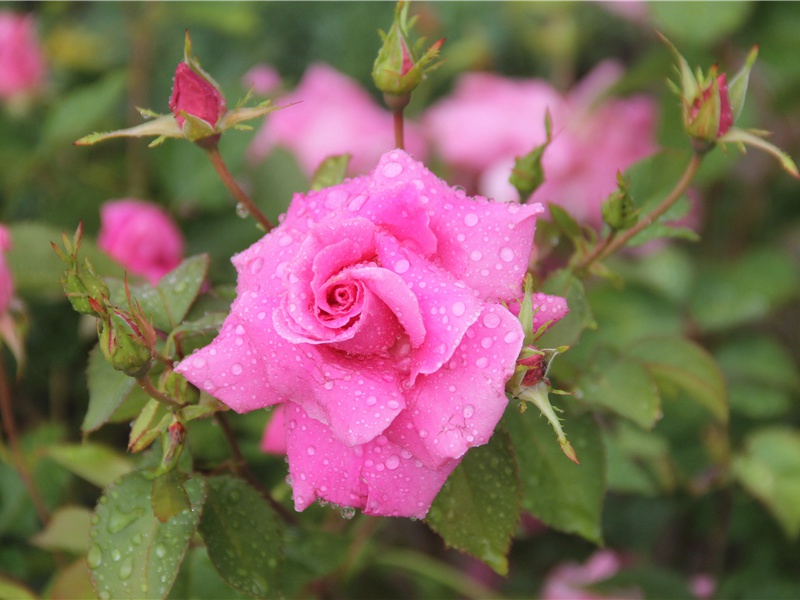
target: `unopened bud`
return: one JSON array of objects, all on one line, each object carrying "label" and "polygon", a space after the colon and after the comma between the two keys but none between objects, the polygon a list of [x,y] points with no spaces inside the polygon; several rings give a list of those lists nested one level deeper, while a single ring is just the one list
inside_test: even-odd
[{"label": "unopened bud", "polygon": [[143,332],[139,325],[130,313],[113,307],[106,318],[98,321],[98,331],[101,350],[105,357],[114,368],[132,377],[141,377],[150,369],[154,356],[154,335],[151,340],[146,331]]},{"label": "unopened bud", "polygon": [[601,206],[602,216],[604,221],[611,229],[616,231],[628,229],[634,226],[638,221],[639,216],[638,211],[632,198],[629,193],[629,181],[623,177],[622,173],[618,172],[617,177],[617,190],[611,193]]}]

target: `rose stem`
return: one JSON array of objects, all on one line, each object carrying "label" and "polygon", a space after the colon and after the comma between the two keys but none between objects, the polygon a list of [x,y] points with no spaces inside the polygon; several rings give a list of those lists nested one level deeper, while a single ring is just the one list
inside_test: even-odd
[{"label": "rose stem", "polygon": [[272,224],[237,183],[227,168],[222,158],[217,144],[214,144],[209,147],[205,148],[208,156],[217,173],[222,181],[232,194],[238,203],[244,206],[251,215],[257,220],[264,230],[268,232],[273,228]]},{"label": "rose stem", "polygon": [[296,525],[297,521],[282,505],[275,501],[271,494],[262,487],[250,470],[238,444],[236,437],[228,421],[222,413],[216,412],[213,417],[215,421],[219,426],[233,455],[234,471],[245,478],[269,503],[274,510],[282,517],[284,521],[292,525]]},{"label": "rose stem", "polygon": [[633,227],[617,235],[612,234],[599,245],[592,254],[587,257],[578,268],[579,272],[585,273],[592,264],[605,258],[616,251],[632,238],[651,225],[671,207],[686,191],[697,172],[702,162],[702,155],[694,153],[679,181],[667,196],[662,200],[660,204]]},{"label": "rose stem", "polygon": [[147,375],[135,378],[142,389],[152,398],[158,401],[166,404],[174,408],[180,408],[183,406],[173,399],[157,390],[153,385],[151,381]]},{"label": "rose stem", "polygon": [[395,143],[396,147],[404,151],[404,114],[403,108],[401,108],[393,111],[393,112]]},{"label": "rose stem", "polygon": [[38,489],[25,461],[18,437],[14,418],[10,392],[3,358],[0,355],[0,411],[13,460],[16,464],[17,471],[30,496],[41,523],[45,525],[50,521],[49,512],[40,495]]}]

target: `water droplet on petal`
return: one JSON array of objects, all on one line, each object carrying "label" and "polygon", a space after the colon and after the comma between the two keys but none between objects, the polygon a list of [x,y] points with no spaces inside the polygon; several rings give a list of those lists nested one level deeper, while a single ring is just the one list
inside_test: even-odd
[{"label": "water droplet on petal", "polygon": [[390,178],[395,177],[403,172],[403,167],[401,164],[394,162],[390,162],[385,164],[382,170],[384,176]]},{"label": "water droplet on petal", "polygon": [[343,518],[347,520],[348,520],[352,519],[355,515],[355,511],[356,512],[355,508],[349,507],[342,507],[340,513],[342,517]]},{"label": "water droplet on petal", "polygon": [[473,416],[474,412],[474,406],[472,405],[465,405],[463,409],[463,414],[464,418],[470,418]]},{"label": "water droplet on petal", "polygon": [[399,274],[402,274],[408,271],[410,267],[409,261],[405,259],[399,259],[394,265],[394,271]]},{"label": "water droplet on petal", "polygon": [[481,260],[483,255],[482,254],[479,250],[473,250],[470,255],[471,260],[476,261],[476,262]]},{"label": "water droplet on petal", "polygon": [[458,301],[451,306],[451,310],[454,315],[458,317],[462,316],[466,310],[466,305],[462,302]]},{"label": "water droplet on petal", "polygon": [[513,260],[515,255],[514,251],[508,247],[503,247],[500,251],[500,258],[505,262],[509,262]]},{"label": "water droplet on petal", "polygon": [[488,366],[489,360],[487,357],[481,357],[475,363],[478,368],[484,368]]},{"label": "water droplet on petal", "polygon": [[464,224],[469,227],[472,227],[477,224],[479,219],[477,215],[473,213],[468,213],[464,218]]},{"label": "water droplet on petal", "polygon": [[309,456],[313,456],[315,453],[316,452],[315,447],[311,446],[308,446],[307,449],[307,453]]},{"label": "water droplet on petal", "polygon": [[250,265],[250,273],[254,275],[260,272],[263,267],[264,263],[263,258],[257,257]]},{"label": "water droplet on petal", "polygon": [[238,363],[231,365],[231,371],[233,375],[239,375],[242,373],[243,369],[242,365]]},{"label": "water droplet on petal", "polygon": [[386,468],[390,470],[394,470],[399,466],[400,462],[400,458],[396,455],[391,455],[386,459],[385,464]]},{"label": "water droplet on petal", "polygon": [[487,313],[483,319],[483,323],[487,328],[492,329],[497,328],[501,322],[500,316],[495,313]]}]

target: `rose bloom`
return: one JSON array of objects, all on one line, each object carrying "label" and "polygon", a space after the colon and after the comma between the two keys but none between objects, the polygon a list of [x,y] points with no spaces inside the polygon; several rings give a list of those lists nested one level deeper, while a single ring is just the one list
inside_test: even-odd
[{"label": "rose bloom", "polygon": [[516,157],[526,154],[546,140],[544,122],[546,109],[550,111],[553,125],[553,139],[543,157],[545,183],[533,193],[532,200],[561,205],[580,221],[595,226],[601,225],[600,203],[616,188],[616,173],[655,151],[656,103],[643,96],[602,101],[601,96],[621,75],[621,67],[609,62],[600,65],[564,97],[546,82],[539,80],[516,80],[489,73],[469,73],[462,76],[453,94],[426,110],[424,122],[435,150],[455,171],[460,184],[485,196],[504,201],[518,199],[518,193],[508,181]]},{"label": "rose bloom", "polygon": [[0,224],[0,316],[6,312],[12,297],[14,289],[12,277],[5,260],[4,253],[11,249],[11,242],[9,230],[4,226]]},{"label": "rose bloom", "polygon": [[238,271],[237,297],[218,337],[208,346],[185,358],[175,371],[240,413],[279,404],[282,413],[273,422],[283,425],[285,441],[278,439],[276,448],[287,452],[296,510],[302,510],[318,499],[377,515],[423,517],[447,477],[470,447],[487,443],[506,406],[505,383],[512,373],[523,341],[521,324],[503,304],[518,299],[532,246],[536,218],[543,206],[493,203],[449,187],[402,150],[386,153],[372,173],[319,191],[295,195],[279,226],[232,260]]},{"label": "rose bloom", "polygon": [[10,11],[0,11],[0,100],[11,100],[35,93],[43,84],[45,73],[45,61],[36,34],[34,21],[32,15],[20,15]]},{"label": "rose bloom", "polygon": [[[391,113],[381,108],[369,94],[355,81],[324,64],[315,64],[308,69],[296,89],[278,102],[284,108],[269,115],[255,137],[249,149],[250,159],[260,160],[275,147],[284,147],[292,152],[307,175],[311,176],[323,160],[331,155],[350,154],[351,160],[348,171],[352,174],[364,174],[372,168],[386,149],[394,146],[394,127]],[[406,122],[405,146],[418,160],[425,160],[426,146],[417,128]]]},{"label": "rose bloom", "polygon": [[184,243],[182,234],[167,212],[158,205],[135,199],[122,199],[105,202],[101,208],[101,226],[98,238],[98,244],[101,249],[125,267],[130,273],[145,277],[151,284],[156,285],[161,277],[179,265],[182,259]]},{"label": "rose bloom", "polygon": [[610,550],[600,550],[591,555],[584,564],[570,562],[559,565],[549,573],[543,585],[540,595],[540,600],[611,600],[636,599],[641,598],[641,594],[636,590],[631,589],[623,590],[616,590],[613,595],[607,595],[590,592],[584,588],[590,585],[608,579],[617,573],[622,566],[622,560],[616,553]]}]

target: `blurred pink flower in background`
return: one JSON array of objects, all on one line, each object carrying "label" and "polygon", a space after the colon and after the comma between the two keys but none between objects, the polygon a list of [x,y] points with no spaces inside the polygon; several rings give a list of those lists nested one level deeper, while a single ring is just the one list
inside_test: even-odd
[{"label": "blurred pink flower in background", "polygon": [[184,243],[182,234],[168,213],[159,206],[145,201],[134,199],[120,199],[106,202],[101,208],[101,227],[98,237],[98,244],[101,249],[125,267],[130,273],[145,277],[151,284],[156,285],[161,277],[179,265],[182,260]]},{"label": "blurred pink flower in background", "polygon": [[639,598],[640,594],[635,590],[615,590],[614,595],[604,595],[587,591],[585,587],[612,577],[619,571],[622,565],[622,560],[616,553],[610,550],[600,550],[591,555],[584,564],[570,562],[559,565],[548,574],[540,593],[540,600],[608,600],[613,599],[618,600]]},{"label": "blurred pink flower in background", "polygon": [[279,73],[271,66],[264,64],[253,66],[242,78],[242,84],[247,90],[252,89],[254,94],[260,96],[268,96],[277,90],[282,82]]},{"label": "blurred pink flower in background", "polygon": [[[250,158],[255,161],[261,160],[275,147],[284,147],[292,152],[307,175],[312,175],[322,161],[328,156],[349,153],[352,157],[348,171],[351,174],[364,174],[374,167],[383,153],[395,147],[392,115],[388,110],[384,110],[358,83],[327,65],[318,63],[309,67],[298,86],[290,93],[280,99],[279,104],[286,107],[269,115],[254,139],[249,149]],[[406,150],[418,160],[424,160],[427,153],[425,144],[417,127],[407,123],[405,135]]]},{"label": "blurred pink flower in background", "polygon": [[14,291],[12,276],[5,261],[5,252],[11,249],[11,241],[8,229],[4,226],[0,224],[0,315],[2,315],[7,309]]},{"label": "blurred pink flower in background", "polygon": [[467,73],[457,83],[454,93],[428,109],[424,121],[434,149],[456,172],[455,179],[470,191],[502,201],[518,200],[518,194],[508,180],[516,156],[523,155],[545,141],[544,113],[549,109],[553,124],[553,140],[543,156],[545,183],[531,195],[534,201],[557,204],[569,210],[578,221],[597,226],[601,223],[600,204],[616,187],[616,173],[657,150],[655,142],[657,107],[656,102],[644,96],[603,100],[602,95],[621,77],[621,67],[611,62],[601,64],[565,96],[560,94],[546,82],[539,80],[515,80],[488,73]]},{"label": "blurred pink flower in background", "polygon": [[33,15],[22,15],[9,11],[0,11],[0,99],[7,101],[34,94],[43,85],[45,74],[45,60],[36,33]]}]

